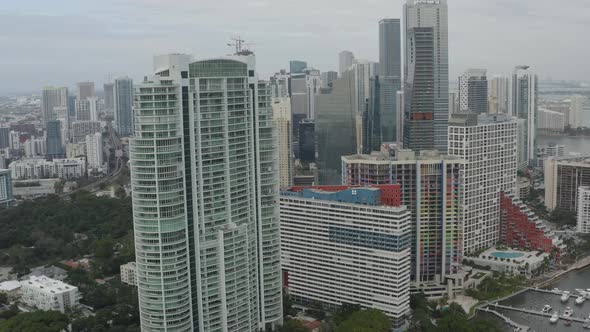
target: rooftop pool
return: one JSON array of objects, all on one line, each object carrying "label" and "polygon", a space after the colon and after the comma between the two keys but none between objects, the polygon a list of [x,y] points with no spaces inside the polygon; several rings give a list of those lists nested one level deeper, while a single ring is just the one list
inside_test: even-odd
[{"label": "rooftop pool", "polygon": [[494,252],[490,254],[491,256],[499,258],[512,259],[523,257],[524,255],[523,253],[513,252]]}]

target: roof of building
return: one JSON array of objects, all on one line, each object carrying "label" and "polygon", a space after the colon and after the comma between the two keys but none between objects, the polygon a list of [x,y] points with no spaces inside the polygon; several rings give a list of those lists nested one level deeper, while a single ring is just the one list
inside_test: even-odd
[{"label": "roof of building", "polygon": [[60,293],[67,292],[78,288],[58,280],[52,279],[48,277],[44,276],[31,276],[30,279],[21,282],[22,287],[31,287],[47,292],[56,293]]},{"label": "roof of building", "polygon": [[0,292],[10,292],[19,289],[21,286],[20,282],[15,280],[13,281],[9,281],[1,282],[0,285]]}]

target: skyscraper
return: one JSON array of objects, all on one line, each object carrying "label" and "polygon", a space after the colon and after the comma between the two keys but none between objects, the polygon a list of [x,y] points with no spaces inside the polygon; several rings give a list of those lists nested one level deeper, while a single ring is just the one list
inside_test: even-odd
[{"label": "skyscraper", "polygon": [[387,142],[391,143],[397,141],[397,131],[398,121],[397,110],[397,93],[401,88],[401,83],[399,79],[391,76],[385,77],[375,76],[370,79],[370,96],[367,110],[363,116],[363,153],[369,154],[373,151],[379,151],[382,143]]},{"label": "skyscraper", "polygon": [[538,91],[538,80],[537,75],[529,73],[517,78],[513,84],[516,84],[516,116],[519,118],[524,120],[525,142],[522,146],[524,149],[521,154],[525,159],[519,161],[519,168],[522,169],[535,164],[536,152],[536,141],[537,123],[538,103],[537,99]]},{"label": "skyscraper", "polygon": [[43,116],[43,124],[46,129],[47,123],[49,121],[55,120],[59,118],[59,113],[61,108],[65,108],[67,111],[68,103],[68,89],[65,87],[45,87],[42,92],[42,102],[41,109]]},{"label": "skyscraper", "polygon": [[245,332],[271,328],[282,321],[282,311],[278,208],[278,177],[276,159],[276,143],[272,118],[271,91],[268,83],[256,80],[254,56],[235,56],[192,62],[190,55],[176,55],[156,57],[157,67],[156,77],[136,87],[135,100],[136,113],[135,134],[130,141],[131,179],[133,192],[136,258],[142,331],[218,331]]},{"label": "skyscraper", "polygon": [[89,170],[101,171],[103,166],[104,161],[103,154],[103,148],[102,133],[96,133],[91,135],[87,135],[85,141],[86,145],[86,149],[87,165]]},{"label": "skyscraper", "polygon": [[293,74],[303,73],[305,71],[303,70],[307,68],[307,62],[303,61],[295,60],[291,60],[289,64],[290,64],[290,73]]},{"label": "skyscraper", "polygon": [[329,71],[325,72],[322,72],[321,75],[322,87],[328,88],[326,87],[331,87],[334,80],[335,81],[338,77],[338,73],[334,71]]},{"label": "skyscraper", "polygon": [[77,83],[77,97],[79,100],[83,100],[89,98],[96,97],[95,89],[95,85],[94,82],[79,82],[81,83]]},{"label": "skyscraper", "polygon": [[463,113],[488,114],[488,84],[486,70],[484,69],[469,69],[462,74],[459,78],[459,113]]},{"label": "skyscraper", "polygon": [[96,97],[89,97],[84,99],[76,99],[75,104],[76,115],[75,118],[76,121],[98,121],[98,101]]},{"label": "skyscraper", "polygon": [[274,98],[272,103],[273,119],[277,130],[278,154],[279,180],[280,188],[286,188],[292,186],[293,172],[293,168],[292,127],[291,123],[292,119],[290,98],[286,97],[281,98]]},{"label": "skyscraper", "polygon": [[489,102],[489,114],[509,114],[510,112],[509,98],[510,92],[510,86],[509,79],[506,77],[499,76],[501,77],[494,77],[491,81],[490,93]]},{"label": "skyscraper", "polygon": [[357,106],[355,90],[355,76],[353,71],[346,71],[341,78],[334,81],[332,89],[327,93],[316,96],[316,113],[315,126],[317,141],[317,151],[318,157],[317,162],[319,174],[319,180],[320,184],[340,184],[341,170],[340,156],[349,155],[357,152],[356,126]]},{"label": "skyscraper", "polygon": [[105,109],[110,110],[112,111],[114,107],[114,83],[105,83],[103,86],[104,91]]},{"label": "skyscraper", "polygon": [[302,120],[298,126],[299,134],[298,132],[299,148],[299,159],[304,162],[315,162],[315,147],[316,143],[315,138],[315,124],[313,120]]},{"label": "skyscraper", "polygon": [[345,71],[349,70],[352,65],[353,65],[354,59],[354,55],[352,52],[348,51],[343,51],[339,53],[339,75],[342,76]]},{"label": "skyscraper", "polygon": [[114,127],[118,134],[122,136],[129,136],[133,134],[134,125],[133,124],[134,120],[133,115],[133,80],[127,77],[115,79],[114,86]]},{"label": "skyscraper", "polygon": [[380,66],[379,71],[379,75],[384,76],[392,76],[401,79],[401,36],[400,19],[384,19],[379,22],[379,62]]},{"label": "skyscraper", "polygon": [[47,154],[49,158],[59,158],[63,157],[64,153],[62,137],[62,122],[58,120],[52,120],[47,122],[46,140]]},{"label": "skyscraper", "polygon": [[404,106],[404,147],[417,151],[427,149],[435,149],[445,153],[447,147],[447,140],[449,81],[448,72],[448,29],[447,6],[446,0],[407,0],[404,6],[405,63]]},{"label": "skyscraper", "polygon": [[8,127],[0,127],[0,149],[4,149],[9,147],[10,145],[10,128]]}]

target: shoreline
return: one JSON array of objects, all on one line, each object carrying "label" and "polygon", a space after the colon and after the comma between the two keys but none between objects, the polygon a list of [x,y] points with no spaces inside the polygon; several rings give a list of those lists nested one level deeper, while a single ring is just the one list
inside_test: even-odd
[{"label": "shoreline", "polygon": [[590,267],[590,256],[588,256],[575,263],[570,267],[566,270],[561,272],[547,280],[534,284],[531,288],[543,288],[548,287],[554,284],[572,272],[581,270]]}]

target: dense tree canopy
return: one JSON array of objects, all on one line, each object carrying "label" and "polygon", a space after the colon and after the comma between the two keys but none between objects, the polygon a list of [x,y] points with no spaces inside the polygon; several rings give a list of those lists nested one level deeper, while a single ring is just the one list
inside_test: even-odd
[{"label": "dense tree canopy", "polygon": [[0,332],[37,332],[41,331],[48,332],[61,332],[67,328],[69,321],[67,316],[57,311],[37,311],[33,312],[20,314],[0,323]]},{"label": "dense tree canopy", "polygon": [[340,324],[335,330],[335,332],[387,332],[391,331],[392,323],[388,317],[381,311],[374,309],[370,309],[368,310],[358,311],[354,312],[351,316]]}]

